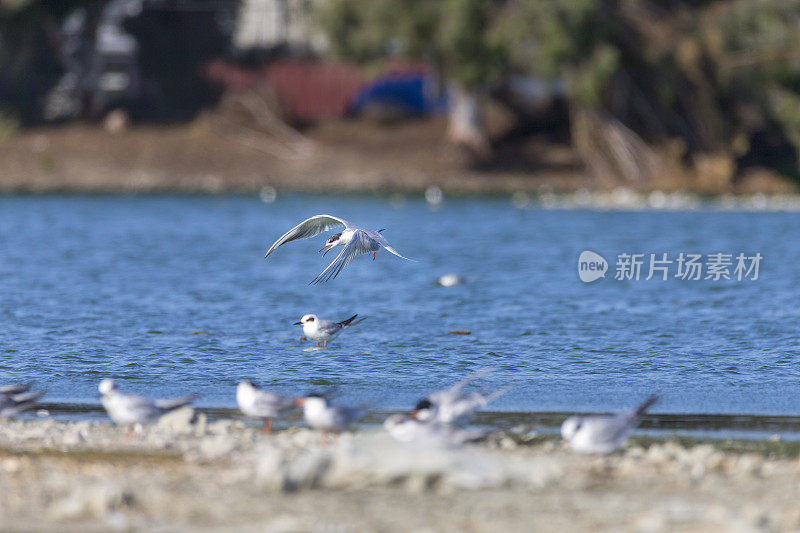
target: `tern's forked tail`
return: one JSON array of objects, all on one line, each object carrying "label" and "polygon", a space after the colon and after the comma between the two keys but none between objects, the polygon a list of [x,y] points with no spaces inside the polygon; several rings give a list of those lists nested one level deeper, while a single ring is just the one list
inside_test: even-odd
[{"label": "tern's forked tail", "polygon": [[198,396],[193,395],[179,398],[160,400],[156,402],[157,407],[165,411],[171,411],[192,403]]},{"label": "tern's forked tail", "polygon": [[368,317],[363,317],[359,320],[355,321],[353,320],[359,315],[357,314],[356,314],[351,317],[338,323],[344,328],[353,326],[361,322],[367,318]]},{"label": "tern's forked tail", "polygon": [[659,397],[656,395],[652,395],[642,404],[636,409],[635,414],[638,416],[640,416],[646,412],[652,405],[656,403]]}]

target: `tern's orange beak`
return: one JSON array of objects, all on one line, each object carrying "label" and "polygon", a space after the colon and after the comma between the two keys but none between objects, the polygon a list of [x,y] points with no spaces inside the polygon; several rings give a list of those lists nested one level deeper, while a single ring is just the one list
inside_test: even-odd
[{"label": "tern's orange beak", "polygon": [[413,419],[417,419],[417,414],[419,413],[415,410],[416,411],[412,411],[409,416]]},{"label": "tern's orange beak", "polygon": [[295,403],[297,407],[301,407],[303,406],[305,402],[305,398],[297,398],[295,401]]},{"label": "tern's orange beak", "polygon": [[326,254],[328,250],[329,251],[331,246],[329,244],[325,244],[319,251],[320,252],[325,251]]}]

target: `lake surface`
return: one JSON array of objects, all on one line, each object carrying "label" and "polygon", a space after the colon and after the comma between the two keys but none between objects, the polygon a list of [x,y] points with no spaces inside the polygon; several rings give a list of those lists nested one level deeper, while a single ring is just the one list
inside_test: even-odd
[{"label": "lake surface", "polygon": [[[236,382],[244,376],[287,394],[334,388],[343,402],[369,402],[382,409],[408,409],[428,391],[448,385],[485,365],[497,371],[480,383],[490,389],[514,383],[516,387],[490,406],[495,411],[562,412],[615,410],[632,406],[653,392],[661,395],[655,413],[800,415],[800,242],[798,213],[705,211],[669,212],[515,209],[508,198],[448,199],[439,210],[431,210],[421,198],[392,203],[385,197],[282,196],[269,205],[251,197],[10,196],[0,200],[0,382],[33,381],[49,390],[49,402],[97,403],[97,382],[104,377],[116,377],[123,389],[157,397],[200,393],[200,406],[233,407]],[[300,220],[317,213],[332,213],[373,229],[386,228],[384,234],[401,253],[420,261],[408,263],[381,250],[375,262],[363,255],[327,285],[307,285],[333,257],[317,254],[326,236],[290,243],[264,260],[266,247]],[[614,280],[616,256],[621,253],[668,253],[673,260],[679,252],[762,254],[758,280],[724,281],[674,279],[646,281],[647,258],[639,281]],[[342,334],[327,350],[309,351],[295,322],[308,312],[339,321],[356,313],[369,319]],[[587,249],[600,253],[610,264],[605,278],[588,284],[578,279],[578,254]],[[437,277],[452,271],[474,279],[472,283],[447,288],[436,285]],[[471,335],[448,335],[450,330],[471,330]]]}]

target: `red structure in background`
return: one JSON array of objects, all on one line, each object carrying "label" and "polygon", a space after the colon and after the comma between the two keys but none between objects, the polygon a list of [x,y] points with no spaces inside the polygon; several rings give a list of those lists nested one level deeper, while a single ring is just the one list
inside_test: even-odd
[{"label": "red structure in background", "polygon": [[256,69],[243,68],[223,61],[214,61],[205,66],[205,74],[208,79],[223,86],[226,91],[250,90],[262,85],[268,86],[277,95],[287,119],[294,122],[309,122],[321,119],[341,117],[345,115],[365,81],[358,67],[353,64],[344,62],[323,62],[299,59],[274,60],[269,66]]}]

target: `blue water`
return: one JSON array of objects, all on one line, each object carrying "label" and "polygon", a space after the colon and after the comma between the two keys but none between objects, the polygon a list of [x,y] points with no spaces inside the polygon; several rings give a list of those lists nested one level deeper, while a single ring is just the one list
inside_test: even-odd
[{"label": "blue water", "polygon": [[[492,406],[499,411],[604,411],[627,407],[656,391],[662,397],[654,412],[800,415],[800,343],[798,339],[800,271],[800,215],[792,213],[695,212],[617,212],[582,210],[513,209],[507,198],[450,199],[437,211],[412,198],[396,209],[382,197],[283,196],[271,205],[250,197],[13,196],[0,198],[0,381],[33,381],[49,390],[47,399],[58,402],[97,402],[96,385],[103,376],[118,378],[123,389],[156,396],[201,393],[200,406],[233,406],[235,383],[244,376],[284,392],[298,393],[335,387],[342,401],[369,402],[386,409],[410,407],[422,395],[489,364],[498,370],[481,383],[492,389],[514,381],[516,387]],[[414,264],[379,251],[376,262],[363,256],[327,285],[307,285],[328,262],[317,253],[325,236],[288,244],[264,260],[266,247],[299,220],[317,213],[333,213],[383,233],[399,251],[420,261]],[[613,264],[618,253],[682,252],[763,254],[757,281],[614,281]],[[369,319],[343,334],[326,350],[308,351],[294,322],[307,312],[338,320],[356,313]],[[577,276],[577,257],[584,248],[601,253],[612,263],[606,278],[586,285]],[[475,278],[474,283],[448,288],[435,285],[437,277],[450,271]],[[471,329],[471,335],[447,335],[453,329]]]}]

